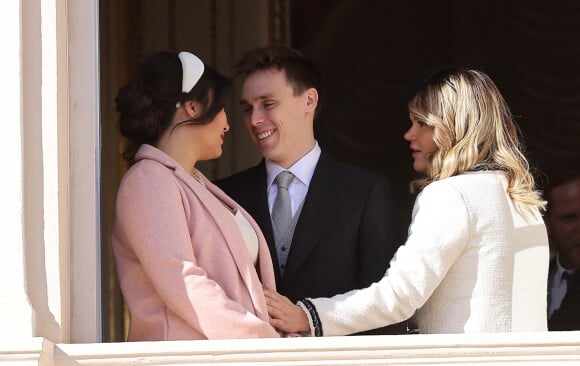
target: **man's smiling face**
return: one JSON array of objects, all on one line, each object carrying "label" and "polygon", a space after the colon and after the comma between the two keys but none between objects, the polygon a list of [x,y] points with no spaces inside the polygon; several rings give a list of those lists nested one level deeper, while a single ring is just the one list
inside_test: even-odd
[{"label": "man's smiling face", "polygon": [[241,94],[241,106],[244,122],[251,138],[259,148],[262,156],[283,167],[289,168],[308,151],[313,147],[313,136],[312,115],[313,111],[308,108],[308,91],[296,96],[292,87],[287,82],[284,71],[273,68],[271,69],[257,71],[247,76],[243,84]]}]

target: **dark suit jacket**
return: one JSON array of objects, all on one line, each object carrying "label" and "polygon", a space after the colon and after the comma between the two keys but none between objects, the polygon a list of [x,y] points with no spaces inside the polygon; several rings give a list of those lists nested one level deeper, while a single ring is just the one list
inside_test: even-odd
[{"label": "dark suit jacket", "polygon": [[[389,183],[384,177],[360,168],[338,162],[327,155],[323,150],[310,184],[300,216],[297,222],[283,277],[280,274],[267,199],[265,162],[216,182],[222,189],[250,213],[261,228],[268,243],[274,264],[278,291],[294,302],[307,297],[330,297],[353,289],[366,287],[383,276],[394,253],[400,243],[396,227]],[[385,330],[378,333],[401,333],[400,328]]]},{"label": "dark suit jacket", "polygon": [[[551,317],[548,320],[548,329],[551,331],[567,331],[580,330],[580,281],[578,278],[580,275],[577,270],[575,278],[569,286],[566,294],[559,309],[555,310]],[[552,279],[556,271],[556,258],[552,258],[550,265],[548,280],[548,304],[550,301],[549,295]]]}]

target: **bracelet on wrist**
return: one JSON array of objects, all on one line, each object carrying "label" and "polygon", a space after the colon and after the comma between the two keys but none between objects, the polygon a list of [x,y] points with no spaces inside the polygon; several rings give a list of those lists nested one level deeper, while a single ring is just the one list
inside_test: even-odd
[{"label": "bracelet on wrist", "polygon": [[314,329],[314,336],[318,337],[323,336],[323,332],[321,322],[319,316],[315,307],[313,303],[308,299],[305,299],[301,300],[302,303],[308,311],[312,320],[312,324]]}]

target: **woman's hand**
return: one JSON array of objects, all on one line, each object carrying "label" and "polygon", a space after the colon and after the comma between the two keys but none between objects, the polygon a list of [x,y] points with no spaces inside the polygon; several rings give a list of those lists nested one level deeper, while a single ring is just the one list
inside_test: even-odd
[{"label": "woman's hand", "polygon": [[272,290],[264,289],[268,311],[270,318],[270,324],[279,330],[288,333],[310,332],[310,327],[307,316],[300,306],[293,304],[287,297],[283,296]]}]

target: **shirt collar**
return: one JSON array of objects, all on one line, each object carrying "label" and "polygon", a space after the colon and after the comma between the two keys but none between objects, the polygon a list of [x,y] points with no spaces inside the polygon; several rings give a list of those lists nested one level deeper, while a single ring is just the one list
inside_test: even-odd
[{"label": "shirt collar", "polygon": [[318,161],[321,154],[321,149],[319,146],[317,141],[315,141],[315,145],[311,151],[310,151],[289,168],[285,169],[267,159],[265,161],[267,176],[267,187],[269,188],[278,174],[284,170],[288,170],[305,185],[308,186],[311,180]]},{"label": "shirt collar", "polygon": [[562,276],[564,273],[573,274],[575,273],[575,270],[568,270],[563,267],[560,263],[559,257],[559,253],[556,257],[557,273],[557,278],[561,280]]}]

